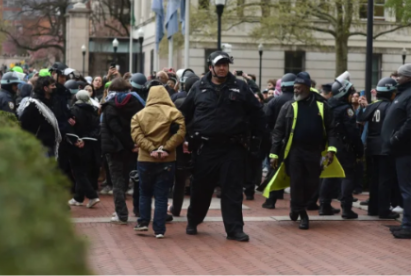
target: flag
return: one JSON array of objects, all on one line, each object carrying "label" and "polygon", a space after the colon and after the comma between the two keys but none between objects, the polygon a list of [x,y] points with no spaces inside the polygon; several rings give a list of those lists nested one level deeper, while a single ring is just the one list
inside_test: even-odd
[{"label": "flag", "polygon": [[182,33],[184,36],[185,32],[185,26],[186,22],[184,21],[186,21],[185,14],[186,6],[186,2],[185,0],[181,0],[180,15],[180,21],[182,24]]},{"label": "flag", "polygon": [[168,0],[167,9],[166,21],[165,26],[167,30],[167,38],[170,39],[174,34],[178,32],[178,14],[177,12],[180,6],[180,0]]},{"label": "flag", "polygon": [[155,37],[156,48],[157,52],[159,49],[159,45],[164,35],[164,26],[163,28],[164,22],[164,17],[163,0],[153,0],[152,5],[152,11],[155,12],[156,16],[156,39]]}]

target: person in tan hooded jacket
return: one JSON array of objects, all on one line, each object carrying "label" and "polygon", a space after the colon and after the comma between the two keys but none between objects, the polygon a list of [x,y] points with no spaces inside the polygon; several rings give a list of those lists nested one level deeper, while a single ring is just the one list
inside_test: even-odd
[{"label": "person in tan hooded jacket", "polygon": [[155,86],[150,89],[145,108],[133,116],[131,123],[131,135],[133,140],[139,149],[138,164],[138,170],[140,181],[140,217],[135,228],[136,231],[147,231],[151,216],[151,200],[154,195],[155,201],[155,208],[153,224],[153,229],[157,238],[164,237],[167,212],[167,198],[169,189],[173,184],[175,170],[176,152],[176,147],[183,143],[186,130],[183,116],[171,100],[167,91],[163,86]]}]

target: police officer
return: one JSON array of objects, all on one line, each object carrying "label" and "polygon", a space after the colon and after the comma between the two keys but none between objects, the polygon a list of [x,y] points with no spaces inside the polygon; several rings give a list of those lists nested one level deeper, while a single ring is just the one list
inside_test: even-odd
[{"label": "police officer", "polygon": [[360,98],[360,103],[361,107],[359,111],[357,121],[360,122],[368,122],[368,127],[365,154],[371,158],[371,168],[369,168],[371,174],[370,191],[370,196],[368,206],[368,215],[373,216],[378,216],[384,219],[396,219],[400,215],[390,211],[391,185],[398,185],[397,182],[395,167],[395,159],[391,156],[385,155],[381,155],[381,128],[388,110],[395,96],[397,83],[394,79],[386,77],[379,81],[376,88],[377,94],[377,101],[368,105],[367,101],[364,96]]},{"label": "police officer", "polygon": [[[272,98],[265,107],[265,112],[266,116],[267,126],[270,131],[273,131],[276,122],[281,109],[284,104],[289,101],[293,99],[294,95],[294,82],[296,78],[296,75],[292,73],[286,73],[281,79],[281,90],[282,94],[280,96]],[[275,209],[275,206],[277,199],[283,198],[284,190],[274,191],[270,193],[270,197],[266,199],[265,203],[261,207],[269,209]],[[282,156],[280,161],[282,161]]]},{"label": "police officer", "polygon": [[217,181],[221,186],[221,207],[224,224],[227,235],[227,239],[241,241],[248,241],[250,237],[243,232],[243,225],[242,208],[244,175],[246,151],[245,147],[246,135],[249,127],[247,120],[252,127],[251,134],[257,140],[259,136],[264,130],[264,114],[261,106],[246,83],[238,79],[229,72],[229,66],[232,62],[232,58],[226,52],[216,51],[208,56],[209,72],[193,86],[181,108],[186,120],[190,137],[189,146],[193,152],[194,164],[190,204],[187,215],[188,219],[187,234],[193,235],[197,234],[197,225],[203,222],[211,202],[213,191]]},{"label": "police officer", "polygon": [[403,200],[403,218],[401,227],[392,229],[392,232],[395,238],[411,239],[411,151],[411,68],[411,64],[405,64],[398,68],[397,84],[397,94],[387,114],[382,127],[381,134],[383,145],[382,149],[384,154],[390,154],[395,158],[395,162],[398,180]]},{"label": "police officer", "polygon": [[363,154],[363,146],[357,125],[355,113],[350,103],[352,95],[355,91],[352,83],[347,80],[350,73],[346,72],[335,80],[332,86],[332,90],[333,96],[328,102],[334,115],[337,135],[337,156],[345,172],[346,178],[342,179],[336,178],[330,178],[324,179],[320,191],[320,206],[319,215],[332,215],[336,212],[332,208],[331,204],[333,192],[341,185],[341,206],[343,210],[342,217],[346,219],[353,219],[358,218],[358,214],[352,211],[354,181],[356,176],[355,171],[356,164],[358,159],[362,158]]},{"label": "police officer", "polygon": [[148,91],[145,86],[147,82],[147,79],[143,74],[139,73],[135,73],[137,74],[133,74],[130,79],[130,84],[133,86],[132,91],[136,92],[145,102],[147,100],[148,92]]},{"label": "police officer", "polygon": [[[174,103],[177,99],[181,98],[183,98],[185,99],[189,90],[185,86],[185,84],[188,78],[195,77],[197,77],[192,69],[188,68],[189,69],[180,69],[178,72],[180,76],[179,80],[178,78],[179,89],[178,93],[173,94],[171,97],[171,98]],[[181,99],[179,102],[183,103],[182,102]],[[191,85],[194,84],[195,83],[191,83]],[[190,89],[191,89],[191,86],[190,85]]]},{"label": "police officer", "polygon": [[6,112],[15,114],[15,102],[18,89],[18,84],[22,83],[16,72],[9,72],[5,74],[4,74],[1,80],[0,101],[0,110]]}]

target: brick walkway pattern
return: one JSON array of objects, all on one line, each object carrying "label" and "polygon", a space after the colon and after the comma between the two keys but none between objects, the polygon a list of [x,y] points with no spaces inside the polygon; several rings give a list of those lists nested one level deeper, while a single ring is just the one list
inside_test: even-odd
[{"label": "brick walkway pattern", "polygon": [[[244,243],[226,240],[222,222],[205,222],[198,227],[199,233],[196,237],[185,235],[186,222],[174,222],[167,225],[166,239],[156,240],[151,229],[143,235],[133,231],[134,220],[127,225],[113,225],[109,223],[75,223],[76,229],[89,243],[89,263],[95,274],[175,274],[179,275],[210,274],[265,274],[391,274],[401,275],[411,274],[411,240],[395,240],[390,233],[387,225],[399,225],[399,221],[312,221],[308,231],[298,230],[298,222],[273,220],[246,222],[244,230],[250,235],[250,242]],[[245,218],[257,217],[284,216],[289,212],[287,194],[285,200],[279,200],[275,210],[261,209],[264,200],[261,195],[256,195],[256,200],[243,202],[251,209],[242,211]],[[72,213],[74,218],[83,218],[110,217],[113,210],[112,196],[103,196],[101,204],[91,210],[84,207],[72,207]],[[210,210],[209,217],[221,217],[221,210]],[[364,210],[356,210],[360,214],[365,214]],[[338,202],[333,202],[334,207],[338,207]],[[128,202],[131,211],[131,197]],[[318,215],[314,210],[310,215]],[[358,196],[363,200],[367,196]],[[181,216],[185,216],[185,210]]]}]

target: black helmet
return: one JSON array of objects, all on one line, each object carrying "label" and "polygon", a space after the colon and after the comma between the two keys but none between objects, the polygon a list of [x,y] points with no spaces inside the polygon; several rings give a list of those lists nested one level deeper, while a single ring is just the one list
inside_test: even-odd
[{"label": "black helmet", "polygon": [[184,91],[188,93],[191,89],[194,84],[199,80],[201,79],[196,75],[191,75],[191,76],[187,78],[186,82],[184,84]]},{"label": "black helmet", "polygon": [[294,88],[294,83],[297,77],[295,74],[291,73],[286,73],[281,79],[281,91],[284,92],[293,92]]},{"label": "black helmet", "polygon": [[89,85],[88,83],[82,80],[77,80],[77,85],[79,90],[83,90],[87,85]]},{"label": "black helmet", "polygon": [[332,85],[332,91],[333,97],[338,99],[346,96],[351,93],[353,88],[353,84],[349,81],[350,75],[348,71],[346,71],[335,79],[334,83]]},{"label": "black helmet", "polygon": [[179,81],[180,83],[184,84],[189,77],[195,75],[194,71],[191,69],[185,69],[182,73],[181,77]]},{"label": "black helmet", "polygon": [[387,77],[383,78],[378,82],[376,89],[377,93],[391,93],[396,91],[397,89],[397,83],[394,79]]},{"label": "black helmet", "polygon": [[59,62],[55,62],[51,67],[49,70],[50,71],[55,71],[58,73],[56,74],[62,75],[64,72],[66,68],[67,70],[68,66],[66,64]]},{"label": "black helmet", "polygon": [[226,52],[220,51],[216,51],[212,53],[211,53],[208,58],[207,61],[208,61],[208,65],[215,66],[216,64],[221,62],[224,61],[228,63],[233,64],[233,57],[230,57]]},{"label": "black helmet", "polygon": [[135,88],[140,89],[144,89],[145,87],[146,82],[147,84],[147,79],[144,75],[140,73],[136,73],[135,75],[134,73],[130,79],[130,84]]},{"label": "black helmet", "polygon": [[69,91],[70,89],[71,94],[76,94],[79,90],[79,84],[76,80],[72,79],[71,79],[67,81],[66,81],[64,85]]},{"label": "black helmet", "polygon": [[15,72],[7,72],[6,75],[5,73],[1,79],[1,83],[2,87],[5,85],[13,84],[17,84],[24,83],[21,79],[19,75],[19,73]]}]

